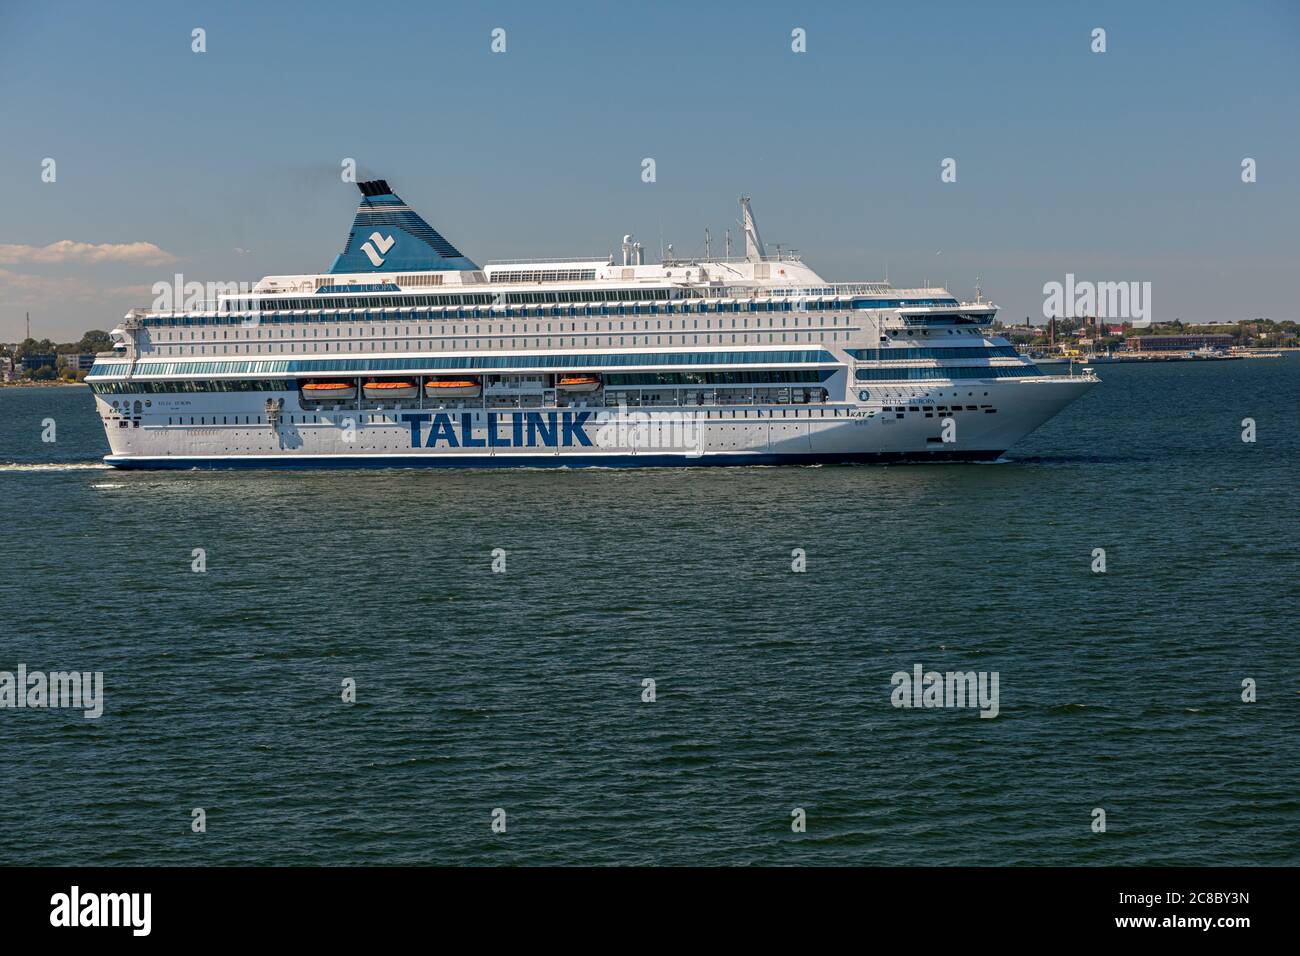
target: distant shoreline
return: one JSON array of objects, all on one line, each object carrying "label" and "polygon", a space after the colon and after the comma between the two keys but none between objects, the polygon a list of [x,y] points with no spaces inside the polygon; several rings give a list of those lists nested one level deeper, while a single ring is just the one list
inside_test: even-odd
[{"label": "distant shoreline", "polygon": [[18,380],[20,381],[0,382],[0,387],[88,387],[87,383],[83,382],[53,381],[36,381]]}]

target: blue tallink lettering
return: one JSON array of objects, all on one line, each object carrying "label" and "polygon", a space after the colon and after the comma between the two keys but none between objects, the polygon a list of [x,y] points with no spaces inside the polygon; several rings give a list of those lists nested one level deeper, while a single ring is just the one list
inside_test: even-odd
[{"label": "blue tallink lettering", "polygon": [[488,425],[488,444],[493,447],[509,447],[511,443],[503,436],[498,433],[498,413],[489,412],[487,415]]},{"label": "blue tallink lettering", "polygon": [[575,417],[570,413],[566,412],[563,417],[563,445],[572,446],[576,437],[578,445],[591,446],[592,442],[585,432],[585,423],[593,412],[580,412]]},{"label": "blue tallink lettering", "polygon": [[[399,419],[410,426],[412,448],[420,447],[420,432],[423,424],[432,422],[424,447],[432,448],[443,442],[449,447],[519,447],[534,446],[556,447],[558,443],[568,448],[575,445],[589,447],[594,444],[586,431],[586,425],[594,413],[588,411],[579,413],[564,412],[562,418],[555,413],[517,413],[512,416],[510,436],[501,433],[498,413],[487,413],[487,438],[474,438],[472,413],[461,413],[458,440],[456,425],[449,414],[403,413]],[[525,422],[527,426],[527,441],[525,445]]]},{"label": "blue tallink lettering", "polygon": [[546,447],[552,447],[556,446],[557,424],[557,413],[546,413],[547,422],[543,422],[543,414],[535,412],[527,413],[528,437],[527,445],[532,446],[538,445],[537,436],[541,436],[541,444]]},{"label": "blue tallink lettering", "polygon": [[406,413],[400,416],[401,420],[409,423],[411,432],[411,447],[416,448],[420,447],[420,432],[422,423],[430,421],[431,417],[429,414],[423,413],[414,414]]},{"label": "blue tallink lettering", "polygon": [[445,441],[449,447],[457,447],[458,443],[453,426],[446,413],[439,413],[434,416],[433,422],[425,447],[434,447],[438,441]]},{"label": "blue tallink lettering", "polygon": [[472,413],[462,413],[461,418],[461,445],[464,447],[483,447],[487,444],[485,439],[475,439],[473,436],[473,418]]}]

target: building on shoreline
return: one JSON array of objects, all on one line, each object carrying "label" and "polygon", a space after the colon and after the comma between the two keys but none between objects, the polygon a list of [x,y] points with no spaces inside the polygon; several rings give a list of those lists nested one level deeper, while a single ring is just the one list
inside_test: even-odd
[{"label": "building on shoreline", "polygon": [[1182,334],[1172,335],[1131,336],[1126,339],[1127,350],[1141,352],[1194,350],[1199,348],[1228,349],[1234,345],[1234,336],[1226,334]]},{"label": "building on shoreline", "polygon": [[53,368],[58,368],[58,354],[52,353],[32,353],[24,354],[20,360],[21,368],[25,374],[46,366]]},{"label": "building on shoreline", "polygon": [[70,368],[75,371],[88,372],[93,367],[96,356],[94,352],[85,352],[81,353],[66,353],[58,355],[58,368]]}]

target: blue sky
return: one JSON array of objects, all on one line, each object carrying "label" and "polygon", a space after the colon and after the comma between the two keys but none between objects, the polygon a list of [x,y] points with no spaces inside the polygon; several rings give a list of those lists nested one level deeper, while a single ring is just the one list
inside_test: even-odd
[{"label": "blue sky", "polygon": [[[971,297],[976,275],[1006,320],[1041,319],[1045,281],[1152,281],[1154,319],[1300,318],[1293,278],[1300,254],[1300,3],[486,3],[21,3],[0,0],[0,341],[19,340],[29,310],[36,336],[71,340],[89,328],[110,328],[128,306],[149,304],[151,284],[181,271],[189,281],[233,281],[326,269],[344,242],[359,194],[339,177],[341,160],[355,157],[363,174],[381,176],[474,260],[608,253],[630,231],[657,256],[661,234],[680,254],[698,251],[707,225],[718,249],[742,191],[750,194],[766,242],[794,246],[830,280],[890,278],[897,286],[938,280]],[[1258,182],[1241,182],[1242,158],[1257,160]],[[791,52],[791,30],[807,30],[807,53]],[[491,30],[505,28],[507,52],[490,52]],[[957,182],[940,182],[940,163],[957,159]],[[207,53],[191,52],[193,28],[206,29]],[[655,158],[657,182],[641,182],[642,158]],[[1093,28],[1106,29],[1106,53],[1090,51]],[[41,182],[43,158],[56,160],[57,182]]]}]

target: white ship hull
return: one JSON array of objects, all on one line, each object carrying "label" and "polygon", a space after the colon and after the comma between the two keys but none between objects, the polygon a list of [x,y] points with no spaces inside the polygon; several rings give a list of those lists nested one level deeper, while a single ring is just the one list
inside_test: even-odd
[{"label": "white ship hull", "polygon": [[[297,408],[293,393],[246,395],[240,408],[226,401],[211,403],[224,414],[207,415],[203,396],[187,400],[181,409],[165,400],[154,402],[147,415],[105,416],[111,451],[105,462],[121,468],[340,467],[390,466],[496,467],[671,466],[800,463],[992,461],[1096,383],[1082,377],[1042,377],[1020,381],[983,383],[962,393],[962,411],[952,411],[950,385],[913,393],[905,405],[836,404],[664,409],[648,408],[603,409],[579,407],[525,409],[433,408],[311,410]],[[267,396],[286,400],[281,420],[272,426],[262,413]],[[882,407],[918,409],[883,412]]]}]

